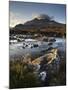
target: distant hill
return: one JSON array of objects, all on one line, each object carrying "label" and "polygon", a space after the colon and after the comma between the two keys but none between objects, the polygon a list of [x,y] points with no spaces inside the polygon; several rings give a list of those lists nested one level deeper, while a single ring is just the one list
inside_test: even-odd
[{"label": "distant hill", "polygon": [[48,17],[43,17],[45,18],[34,18],[33,20],[29,21],[27,21],[27,22],[23,24],[19,24],[14,27],[15,28],[10,28],[10,34],[14,34],[13,33],[17,34],[21,33],[19,34],[25,33],[29,33],[27,32],[34,33],[38,33],[51,34],[51,33],[54,34],[58,33],[60,35],[61,34],[62,35],[66,34],[66,25],[55,21],[56,20],[53,20]]}]

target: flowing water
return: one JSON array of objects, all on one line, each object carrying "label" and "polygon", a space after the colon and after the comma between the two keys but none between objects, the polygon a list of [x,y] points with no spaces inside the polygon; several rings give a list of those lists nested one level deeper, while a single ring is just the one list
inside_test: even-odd
[{"label": "flowing water", "polygon": [[[52,45],[48,45],[49,42],[42,41],[38,41],[32,40],[34,41],[29,41],[28,39],[25,41],[19,42],[13,43],[15,44],[10,44],[9,47],[9,52],[10,60],[13,58],[26,55],[27,54],[29,54],[33,56],[39,56],[43,54],[42,50],[43,51],[45,51],[50,47],[56,48],[60,50],[65,52],[66,44],[66,40],[63,38],[54,38],[56,39],[55,43],[54,41]],[[36,47],[31,48],[31,46],[29,46],[34,44],[38,44],[40,46]],[[29,45],[27,47],[23,48],[23,44],[26,43]]]}]

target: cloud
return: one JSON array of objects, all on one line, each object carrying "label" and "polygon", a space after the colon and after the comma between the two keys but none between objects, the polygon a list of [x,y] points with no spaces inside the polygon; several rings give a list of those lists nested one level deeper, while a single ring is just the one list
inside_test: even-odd
[{"label": "cloud", "polygon": [[36,18],[41,19],[49,19],[49,21],[51,17],[45,14],[41,14]]},{"label": "cloud", "polygon": [[16,13],[10,12],[10,27],[14,27],[16,24],[23,23],[23,19],[19,17],[21,16],[20,15]]},{"label": "cloud", "polygon": [[32,13],[32,18],[37,18],[39,15],[36,13]]}]

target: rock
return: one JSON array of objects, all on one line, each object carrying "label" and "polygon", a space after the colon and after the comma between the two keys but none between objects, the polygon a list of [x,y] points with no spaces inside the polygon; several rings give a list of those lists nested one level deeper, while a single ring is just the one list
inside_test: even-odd
[{"label": "rock", "polygon": [[46,71],[41,71],[43,72],[40,72],[39,76],[41,80],[41,81],[45,81],[47,75]]}]

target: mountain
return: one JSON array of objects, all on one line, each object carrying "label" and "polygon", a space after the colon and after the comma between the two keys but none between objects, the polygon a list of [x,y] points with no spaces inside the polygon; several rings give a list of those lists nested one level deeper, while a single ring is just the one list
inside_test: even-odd
[{"label": "mountain", "polygon": [[34,28],[39,29],[40,27],[40,29],[45,27],[52,26],[58,26],[56,27],[61,26],[65,25],[60,23],[59,23],[53,20],[49,21],[51,20],[45,19],[40,19],[40,20],[36,18],[32,19],[34,20],[28,21],[27,22],[23,24],[19,24],[15,26],[15,29],[26,29],[24,30],[29,29],[33,29]]},{"label": "mountain", "polygon": [[29,33],[27,32],[34,33],[38,33],[36,32],[43,33],[49,33],[47,32],[58,33],[56,32],[60,33],[65,34],[66,25],[55,21],[56,20],[53,20],[48,17],[43,17],[45,18],[34,18],[33,20],[29,21],[27,21],[27,22],[23,24],[19,24],[14,27],[15,28],[10,29],[10,33],[12,34],[13,33],[26,33],[24,32]]}]

